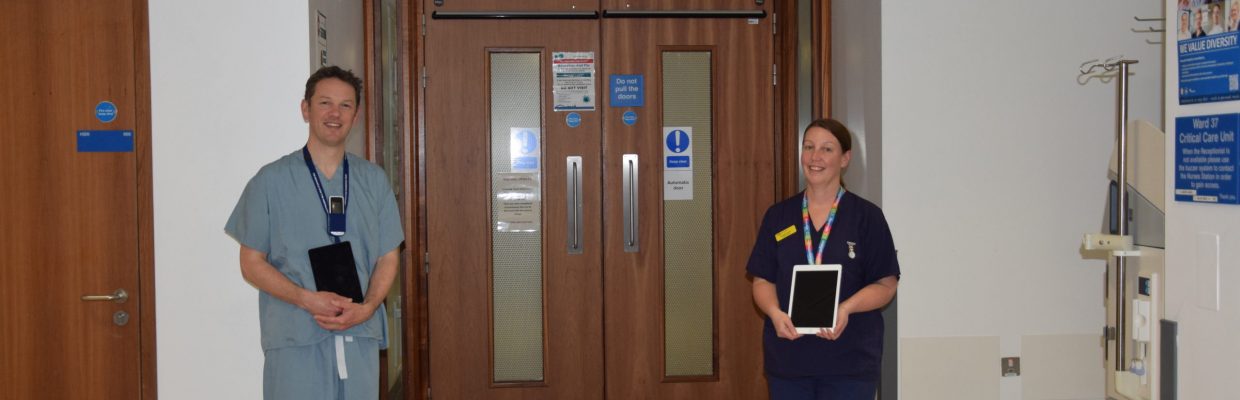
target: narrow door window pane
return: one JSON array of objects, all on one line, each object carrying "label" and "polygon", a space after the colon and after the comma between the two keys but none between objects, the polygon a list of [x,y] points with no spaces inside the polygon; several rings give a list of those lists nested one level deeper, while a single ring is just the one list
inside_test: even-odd
[{"label": "narrow door window pane", "polygon": [[712,178],[713,174],[712,141],[711,53],[707,51],[670,51],[662,53],[663,144],[663,200],[665,331],[665,373],[667,377],[706,376],[714,375],[713,211]]},{"label": "narrow door window pane", "polygon": [[500,53],[490,53],[490,90],[492,213],[492,345],[494,382],[534,382],[543,380],[544,374],[542,228],[541,176],[542,164],[540,53]]}]

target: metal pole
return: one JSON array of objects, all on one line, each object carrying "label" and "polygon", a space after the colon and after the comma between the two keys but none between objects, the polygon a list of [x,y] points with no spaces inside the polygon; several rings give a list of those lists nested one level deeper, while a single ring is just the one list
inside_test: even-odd
[{"label": "metal pole", "polygon": [[[1119,68],[1118,97],[1118,131],[1117,135],[1118,149],[1117,171],[1118,187],[1118,224],[1119,234],[1125,236],[1129,235],[1128,216],[1127,171],[1127,142],[1128,134],[1127,130],[1128,110],[1128,81],[1129,65],[1137,63],[1137,60],[1121,60],[1117,62]],[[1116,310],[1115,318],[1116,324],[1116,348],[1115,371],[1126,371],[1126,308],[1126,262],[1124,256],[1116,256],[1116,294],[1115,298]]]}]

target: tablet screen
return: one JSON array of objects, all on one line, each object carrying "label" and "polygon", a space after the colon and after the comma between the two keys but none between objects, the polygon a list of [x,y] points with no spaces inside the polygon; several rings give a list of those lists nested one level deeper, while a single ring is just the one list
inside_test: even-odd
[{"label": "tablet screen", "polygon": [[352,299],[354,303],[362,303],[364,299],[356,266],[350,242],[346,241],[330,245],[311,249],[308,252],[317,291],[332,292]]},{"label": "tablet screen", "polygon": [[841,273],[839,265],[799,265],[794,267],[791,297],[789,305],[789,314],[795,327],[802,333],[816,333],[819,328],[833,329],[838,305],[838,293]]}]

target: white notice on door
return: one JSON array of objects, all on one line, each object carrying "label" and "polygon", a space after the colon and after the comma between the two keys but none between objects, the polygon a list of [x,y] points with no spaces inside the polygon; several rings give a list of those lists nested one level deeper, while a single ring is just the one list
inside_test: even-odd
[{"label": "white notice on door", "polygon": [[681,170],[665,170],[664,175],[664,201],[675,200],[693,200],[693,172]]},{"label": "white notice on door", "polygon": [[494,225],[497,232],[538,232],[541,218],[540,191],[539,175],[535,173],[500,173],[496,175],[499,181],[495,191],[495,221]]},{"label": "white notice on door", "polygon": [[553,52],[553,81],[554,111],[595,111],[595,60],[593,52]]}]

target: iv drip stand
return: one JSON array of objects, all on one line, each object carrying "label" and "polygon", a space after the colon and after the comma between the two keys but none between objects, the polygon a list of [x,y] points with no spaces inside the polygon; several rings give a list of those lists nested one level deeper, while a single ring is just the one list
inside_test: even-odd
[{"label": "iv drip stand", "polygon": [[[1118,234],[1122,236],[1129,236],[1128,215],[1129,217],[1127,186],[1127,138],[1129,66],[1138,62],[1135,60],[1120,60],[1110,66],[1118,68],[1118,75],[1119,79],[1117,93],[1118,110],[1117,121],[1118,128],[1117,135],[1118,154],[1117,165],[1117,177],[1118,183],[1117,198]],[[1126,358],[1126,341],[1125,336],[1127,325],[1126,316],[1127,306],[1125,298],[1126,288],[1126,257],[1120,256],[1115,256],[1116,266],[1116,294],[1115,299],[1116,347],[1115,371],[1127,371]]]}]

